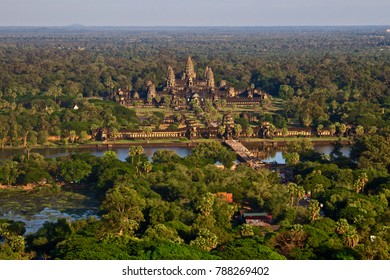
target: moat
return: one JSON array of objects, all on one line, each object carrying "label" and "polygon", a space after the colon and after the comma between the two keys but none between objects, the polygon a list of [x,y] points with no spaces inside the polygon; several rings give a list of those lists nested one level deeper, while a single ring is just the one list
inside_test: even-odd
[{"label": "moat", "polygon": [[[99,157],[103,155],[107,148],[42,148],[38,149],[33,149],[32,152],[36,152],[42,155],[46,158],[54,158],[66,156],[70,154],[81,153],[89,153]],[[264,148],[256,144],[247,145],[250,150],[259,151],[259,159],[265,162],[269,162],[286,163],[282,155],[283,151],[282,147],[270,147]],[[150,160],[155,152],[162,149],[175,151],[180,157],[188,156],[191,152],[191,147],[172,146],[170,147],[157,145],[153,147],[144,147],[144,152]],[[20,149],[4,149],[0,151],[0,160],[4,160],[24,151]],[[114,151],[118,154],[118,158],[123,162],[128,156],[128,147],[113,147],[109,149]],[[332,145],[328,144],[314,144],[314,149],[323,154],[329,154],[332,150]],[[347,156],[349,155],[349,147],[345,146],[342,150],[343,154]]]}]

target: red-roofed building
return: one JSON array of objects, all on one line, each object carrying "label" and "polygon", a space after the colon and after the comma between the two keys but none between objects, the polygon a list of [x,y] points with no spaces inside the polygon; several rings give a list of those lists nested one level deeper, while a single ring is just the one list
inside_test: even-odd
[{"label": "red-roofed building", "polygon": [[225,201],[229,203],[233,203],[233,194],[231,193],[223,192],[219,192],[215,194],[212,194],[219,199],[223,201]]}]

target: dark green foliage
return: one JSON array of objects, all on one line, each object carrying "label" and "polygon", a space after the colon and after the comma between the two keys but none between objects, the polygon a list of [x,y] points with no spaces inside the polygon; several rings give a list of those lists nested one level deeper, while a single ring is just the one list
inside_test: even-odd
[{"label": "dark green foliage", "polygon": [[248,119],[246,118],[237,118],[236,120],[235,118],[235,123],[238,124],[240,124],[243,130],[247,129],[250,125]]},{"label": "dark green foliage", "polygon": [[131,256],[126,252],[126,244],[122,244],[115,242],[108,242],[100,241],[93,237],[87,237],[75,235],[69,239],[64,242],[60,243],[57,247],[54,252],[54,256],[56,259],[69,260],[122,260],[135,259]]},{"label": "dark green foliage", "polygon": [[285,257],[276,252],[266,245],[255,238],[244,238],[242,239],[237,239],[226,244],[221,246],[216,250],[216,254],[223,259],[232,260],[284,260]]},{"label": "dark green foliage", "polygon": [[151,260],[215,260],[220,258],[211,254],[203,251],[194,247],[183,244],[183,245],[172,243],[160,243],[152,247],[148,252],[148,254]]},{"label": "dark green foliage", "polygon": [[[191,157],[188,157],[189,160],[196,164],[198,161],[201,165],[205,165],[208,163],[212,164],[218,161],[222,163],[226,168],[230,168],[233,164],[233,161],[237,158],[234,152],[229,150],[219,142],[215,141],[213,142],[205,143],[201,143],[196,146],[192,151]],[[203,164],[202,163],[203,160]]]},{"label": "dark green foliage", "polygon": [[76,182],[80,181],[84,179],[91,173],[92,169],[91,165],[84,161],[78,160],[64,160],[59,163],[60,173],[64,180],[68,182]]},{"label": "dark green foliage", "polygon": [[52,223],[46,222],[41,229],[37,230],[39,231],[33,235],[28,236],[27,241],[30,247],[39,253],[45,254],[46,253],[50,253],[55,247],[58,243],[70,237],[73,231],[70,223],[66,219],[62,218],[58,219],[56,223]]}]

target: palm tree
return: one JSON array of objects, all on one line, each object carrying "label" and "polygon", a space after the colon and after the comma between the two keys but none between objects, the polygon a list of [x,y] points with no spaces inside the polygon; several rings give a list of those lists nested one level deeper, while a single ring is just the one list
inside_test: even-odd
[{"label": "palm tree", "polygon": [[340,133],[340,136],[344,136],[344,134],[347,130],[347,126],[344,124],[340,124],[338,128]]},{"label": "palm tree", "polygon": [[353,249],[354,248],[358,245],[360,238],[359,234],[358,233],[355,228],[350,226],[348,231],[344,236],[344,241],[345,245]]},{"label": "palm tree", "polygon": [[118,129],[114,128],[113,129],[112,127],[111,132],[113,139],[114,142],[116,139],[117,136],[118,138],[119,133]]},{"label": "palm tree", "polygon": [[345,219],[340,219],[340,220],[336,222],[336,226],[335,230],[337,234],[342,235],[343,235],[348,231],[350,226],[347,220]]},{"label": "palm tree", "polygon": [[151,127],[148,126],[143,128],[143,132],[144,132],[147,138],[151,137],[152,133],[153,132]]},{"label": "palm tree", "polygon": [[317,126],[316,132],[317,131],[318,136],[320,136],[320,138],[324,127],[322,126],[324,125],[320,124]]},{"label": "palm tree", "polygon": [[144,152],[144,148],[141,146],[136,146],[135,149],[137,157],[137,163],[141,162],[140,161],[140,157]]},{"label": "palm tree", "polygon": [[288,191],[290,195],[291,201],[291,205],[293,208],[294,204],[294,200],[295,202],[296,210],[297,210],[299,203],[300,200],[304,197],[305,193],[305,191],[303,187],[298,185],[294,183],[289,183],[288,186]]},{"label": "palm tree", "polygon": [[312,199],[309,204],[308,209],[310,213],[310,219],[312,222],[316,220],[318,217],[320,213],[320,204],[317,200],[313,199]]},{"label": "palm tree", "polygon": [[294,183],[289,183],[288,186],[288,191],[290,196],[291,202],[291,207],[293,207],[294,203],[294,201],[297,185]]},{"label": "palm tree", "polygon": [[368,177],[366,173],[364,173],[366,172],[362,173],[354,184],[355,188],[355,190],[358,194],[359,191],[365,192],[364,191],[365,186],[368,181]]},{"label": "palm tree", "polygon": [[142,169],[145,173],[149,173],[152,169],[153,167],[151,163],[152,162],[146,161],[142,163]]},{"label": "palm tree", "polygon": [[336,125],[335,124],[331,124],[330,126],[329,124],[329,130],[331,134],[331,136],[335,136],[334,135],[336,131]]},{"label": "palm tree", "polygon": [[131,164],[134,165],[134,158],[137,153],[136,148],[136,146],[133,146],[129,148],[129,152],[128,153],[131,158]]}]

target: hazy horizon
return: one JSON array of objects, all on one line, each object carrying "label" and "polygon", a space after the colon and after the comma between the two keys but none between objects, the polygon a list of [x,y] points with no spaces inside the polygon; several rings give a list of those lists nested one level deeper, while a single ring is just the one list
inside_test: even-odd
[{"label": "hazy horizon", "polygon": [[78,28],[243,28],[247,27],[252,28],[281,28],[285,27],[289,28],[300,27],[304,28],[307,27],[370,27],[386,27],[390,25],[386,24],[367,24],[335,25],[190,25],[128,25],[91,25],[87,25],[76,23],[75,24],[63,25],[0,25],[1,28],[69,28],[73,27]]},{"label": "hazy horizon", "polygon": [[153,0],[134,1],[128,0],[69,0],[65,1],[57,0],[0,0],[1,7],[0,14],[0,27],[61,27],[79,24],[88,27],[241,27],[245,26],[262,27],[295,26],[384,26],[390,24],[390,18],[387,13],[390,9],[390,1],[386,0],[346,0],[342,1],[334,0],[323,1],[317,0],[276,0],[272,1],[252,0],[200,0],[196,1],[176,0],[167,0],[163,1]]}]

